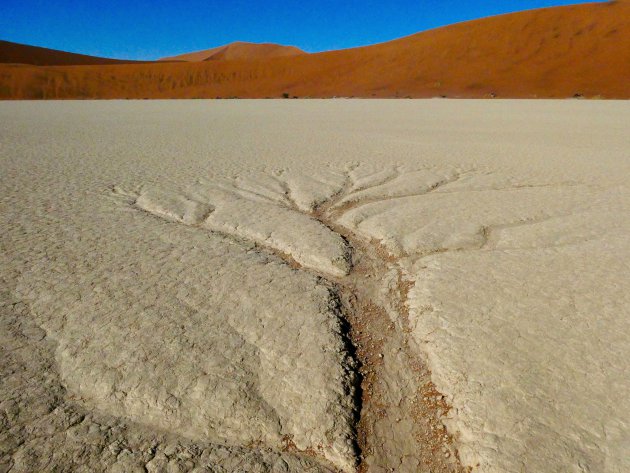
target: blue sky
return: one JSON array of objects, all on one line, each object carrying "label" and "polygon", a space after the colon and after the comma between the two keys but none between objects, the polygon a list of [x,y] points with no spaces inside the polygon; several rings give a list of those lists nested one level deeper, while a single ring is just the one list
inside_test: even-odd
[{"label": "blue sky", "polygon": [[309,52],[355,47],[389,40],[444,25],[491,15],[542,7],[588,2],[552,0],[476,0],[464,1],[442,0],[311,0],[293,1],[271,0],[259,1],[235,0],[0,0],[0,39],[99,56],[133,59],[150,59],[222,45],[236,40],[256,42],[273,42],[298,46]]}]

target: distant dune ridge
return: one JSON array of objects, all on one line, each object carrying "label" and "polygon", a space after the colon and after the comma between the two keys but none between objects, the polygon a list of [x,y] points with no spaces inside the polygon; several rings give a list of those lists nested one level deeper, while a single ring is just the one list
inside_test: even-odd
[{"label": "distant dune ridge", "polygon": [[[497,16],[453,25],[372,46],[309,55],[290,47],[236,43],[219,48],[167,58],[170,62],[123,64],[106,59],[92,58],[93,63],[56,62],[66,53],[50,52],[56,59],[33,58],[32,65],[0,64],[0,99],[99,98],[257,98],[291,96],[304,97],[461,97],[563,98],[568,97],[630,98],[630,2],[608,2],[542,9]],[[2,62],[20,62],[4,51],[11,43],[2,42],[0,46]]]},{"label": "distant dune ridge", "polygon": [[192,62],[218,60],[255,59],[278,57],[293,56],[307,53],[296,47],[267,43],[263,44],[259,44],[243,42],[235,42],[233,43],[219,47],[160,59],[160,61],[183,61]]},{"label": "distant dune ridge", "polygon": [[7,64],[27,64],[44,66],[59,65],[65,66],[70,65],[94,65],[117,64],[142,63],[148,61],[138,61],[111,59],[67,52],[35,46],[26,45],[0,40],[0,63]]}]

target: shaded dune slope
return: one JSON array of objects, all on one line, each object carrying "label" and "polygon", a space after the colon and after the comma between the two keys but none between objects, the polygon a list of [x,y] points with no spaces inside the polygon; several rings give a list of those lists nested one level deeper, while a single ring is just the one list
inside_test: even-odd
[{"label": "shaded dune slope", "polygon": [[146,63],[146,61],[139,61],[121,60],[105,58],[67,52],[35,46],[26,45],[0,40],[0,63],[5,64],[26,64],[43,66],[92,65],[120,64],[141,63]]},{"label": "shaded dune slope", "polygon": [[160,61],[184,61],[188,62],[209,61],[221,60],[258,59],[276,57],[280,57],[293,56],[306,53],[298,48],[294,47],[268,43],[260,44],[241,42],[235,42],[224,46],[175,56],[162,58]]},{"label": "shaded dune slope", "polygon": [[501,97],[544,98],[581,96],[630,99],[630,2],[610,2],[551,8],[498,16],[449,26],[373,46],[321,53],[259,59],[220,60],[200,62],[54,67],[0,65],[0,98],[200,98],[231,97],[254,98],[289,96],[310,97],[353,96],[360,97]]}]

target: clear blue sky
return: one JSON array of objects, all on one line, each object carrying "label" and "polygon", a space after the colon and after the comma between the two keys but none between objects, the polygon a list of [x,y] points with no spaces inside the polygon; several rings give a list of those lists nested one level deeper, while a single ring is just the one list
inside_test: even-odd
[{"label": "clear blue sky", "polygon": [[267,0],[261,1],[231,0],[0,0],[0,39],[99,56],[133,59],[150,59],[222,45],[236,40],[256,42],[273,42],[297,46],[309,52],[354,47],[385,41],[444,25],[491,15],[534,8],[587,2],[555,0],[308,0],[297,1]]}]

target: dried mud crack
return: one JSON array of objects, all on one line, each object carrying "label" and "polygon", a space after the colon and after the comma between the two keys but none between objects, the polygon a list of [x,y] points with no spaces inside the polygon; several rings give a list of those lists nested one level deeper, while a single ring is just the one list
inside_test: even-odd
[{"label": "dried mud crack", "polygon": [[311,212],[312,217],[344,238],[352,255],[352,269],[347,276],[339,278],[325,277],[337,293],[342,303],[343,315],[349,325],[349,336],[360,365],[361,387],[360,411],[357,426],[357,441],[360,454],[358,469],[360,473],[375,471],[420,472],[461,472],[468,471],[461,466],[451,437],[442,423],[442,418],[450,409],[443,396],[437,390],[431,380],[431,374],[409,335],[407,296],[413,282],[399,265],[398,260],[387,252],[377,240],[366,241],[335,221],[340,211],[336,207],[344,191]]},{"label": "dried mud crack", "polygon": [[[398,196],[423,195],[460,179],[458,173],[438,177],[427,171],[420,171],[429,182],[414,191],[396,188],[393,196],[376,198],[372,193],[377,188],[386,189],[408,183],[417,176],[404,176],[396,168],[393,173],[371,182],[359,182],[347,173],[335,190],[324,197],[309,201],[281,175],[260,177],[261,182],[245,183],[233,181],[208,182],[183,194],[162,196],[157,193],[129,193],[114,188],[115,193],[128,197],[133,206],[150,214],[196,227],[249,246],[254,251],[271,255],[282,260],[292,269],[309,273],[330,290],[333,310],[339,317],[348,354],[354,358],[359,374],[355,390],[356,426],[356,468],[359,473],[392,471],[401,472],[463,472],[452,438],[446,430],[443,421],[451,408],[431,380],[431,374],[413,337],[409,325],[408,294],[415,281],[404,269],[403,258],[391,254],[379,240],[363,238],[342,223],[345,213],[365,205],[394,199]],[[225,209],[237,210],[249,205],[253,215],[259,210],[282,222],[282,226],[274,226],[258,216],[244,222]],[[299,239],[283,228],[292,225],[301,226]],[[284,441],[286,451],[299,452],[288,435]],[[301,453],[318,456],[318,452],[301,449]],[[323,237],[329,246],[319,243]]]}]

